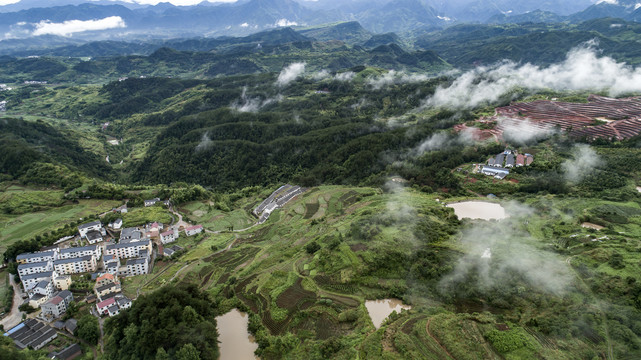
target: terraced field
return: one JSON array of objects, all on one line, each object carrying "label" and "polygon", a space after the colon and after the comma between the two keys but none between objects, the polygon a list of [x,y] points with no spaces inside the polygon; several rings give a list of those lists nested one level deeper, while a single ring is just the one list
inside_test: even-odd
[{"label": "terraced field", "polygon": [[[509,106],[496,109],[497,115],[494,119],[505,118],[518,122],[526,119],[533,125],[542,129],[552,129],[556,127],[570,132],[572,136],[589,138],[594,139],[598,138],[623,140],[641,134],[641,98],[637,97],[621,99],[613,99],[595,95],[590,95],[587,103],[574,103],[540,100],[524,103],[516,103]],[[594,124],[598,121],[607,122],[604,124]],[[500,122],[497,129],[502,130]]]},{"label": "terraced field", "polygon": [[[516,336],[524,338],[524,343],[507,352],[509,358],[528,358],[533,354],[542,354],[553,359],[561,346],[571,352],[586,348],[585,353],[596,353],[604,347],[598,326],[587,328],[584,335],[564,342],[526,326],[517,313],[486,303],[439,303],[402,271],[397,273],[394,268],[385,268],[385,272],[368,272],[368,264],[377,261],[394,261],[386,256],[402,250],[409,254],[417,250],[417,224],[422,218],[434,233],[453,213],[431,196],[411,190],[387,193],[371,188],[348,188],[336,186],[324,186],[309,190],[282,208],[274,211],[266,223],[241,232],[208,233],[186,245],[188,251],[175,263],[159,263],[143,284],[126,284],[125,289],[130,293],[132,288],[146,292],[170,282],[194,283],[221,301],[223,309],[238,308],[251,314],[270,339],[283,339],[293,336],[306,340],[289,352],[287,358],[304,358],[308,341],[323,343],[340,339],[346,345],[330,358],[379,358],[384,354],[392,358],[457,359],[503,359],[506,353],[499,353],[487,336],[492,333],[498,343],[503,337]],[[407,296],[403,300],[412,305],[412,309],[391,316],[379,329],[375,328],[364,305],[366,300],[392,297],[396,288],[408,288]],[[544,224],[552,218],[535,217],[526,225],[536,237],[543,239],[553,235]],[[446,256],[459,257],[463,250],[455,240],[436,244],[435,251]],[[258,196],[240,201],[249,209],[262,201]],[[599,204],[587,202],[574,207],[589,209]],[[589,232],[578,225],[571,228],[581,233]],[[437,261],[435,255],[425,254],[427,261]],[[203,205],[193,205],[192,213]],[[420,265],[402,264],[406,268]]]}]

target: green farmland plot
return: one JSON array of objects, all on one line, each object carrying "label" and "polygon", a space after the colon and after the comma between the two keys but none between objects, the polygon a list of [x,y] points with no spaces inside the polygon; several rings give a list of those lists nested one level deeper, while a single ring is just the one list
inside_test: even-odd
[{"label": "green farmland plot", "polygon": [[37,235],[45,233],[59,228],[69,223],[78,221],[81,218],[102,213],[120,205],[122,202],[105,200],[80,200],[78,204],[68,205],[41,211],[19,215],[8,215],[4,214],[0,215],[0,251],[6,250],[7,246],[19,240],[26,239],[30,239]]}]

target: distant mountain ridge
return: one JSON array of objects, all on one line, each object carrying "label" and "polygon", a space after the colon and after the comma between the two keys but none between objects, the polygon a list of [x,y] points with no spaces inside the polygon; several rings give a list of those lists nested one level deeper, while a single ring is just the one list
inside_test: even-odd
[{"label": "distant mountain ridge", "polygon": [[[128,54],[146,53],[163,45],[163,41],[171,41],[170,47],[177,46],[181,39],[201,38],[195,46],[200,51],[207,42],[218,45],[220,36],[245,36],[267,30],[289,27],[297,28],[301,35],[321,41],[338,40],[350,44],[364,44],[369,40],[368,48],[394,43],[406,47],[402,41],[416,38],[427,32],[438,31],[464,22],[505,24],[512,23],[552,23],[569,22],[578,23],[595,18],[616,17],[631,21],[641,21],[641,9],[635,0],[602,1],[588,0],[565,1],[559,0],[372,0],[339,1],[335,0],[243,0],[233,3],[203,3],[192,6],[175,6],[169,3],[145,6],[127,2],[102,0],[84,4],[86,0],[24,0],[19,3],[0,7],[0,33],[4,33],[4,40],[0,42],[0,54],[16,53],[21,46],[24,53],[65,45],[74,46],[97,41],[113,41],[129,43],[121,46],[112,43],[112,49],[86,49],[95,54],[122,51]],[[66,21],[75,20],[89,22],[113,17],[120,17],[120,23],[91,31],[83,31],[82,25],[68,33],[35,31],[50,23],[59,23],[64,28]],[[33,35],[44,33],[49,38],[39,39]],[[392,33],[404,40],[390,38]],[[132,46],[142,41],[146,46]],[[195,50],[191,44],[185,50]]]},{"label": "distant mountain ridge", "polygon": [[[124,21],[126,28],[104,29],[100,32],[74,33],[73,37],[94,39],[97,35],[105,39],[126,37],[130,39],[153,36],[162,38],[231,35],[245,35],[272,28],[291,26],[311,26],[335,22],[356,21],[367,31],[372,33],[405,32],[420,29],[434,30],[462,21],[483,22],[493,17],[500,16],[522,15],[537,10],[551,12],[560,16],[582,10],[591,4],[590,0],[580,0],[569,2],[558,0],[535,1],[529,0],[451,0],[394,0],[350,1],[320,0],[312,2],[299,0],[245,0],[232,3],[203,3],[192,6],[176,6],[164,2],[153,6],[144,6],[124,1],[52,0],[24,0],[16,4],[0,6],[0,30],[8,37],[28,37],[32,29],[40,22],[51,22],[58,23],[71,20],[96,20],[118,15]],[[554,17],[549,14],[548,21]]]}]

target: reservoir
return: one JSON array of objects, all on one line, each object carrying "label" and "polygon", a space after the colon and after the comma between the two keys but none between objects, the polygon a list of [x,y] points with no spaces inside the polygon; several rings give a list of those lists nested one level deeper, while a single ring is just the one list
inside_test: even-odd
[{"label": "reservoir", "polygon": [[216,318],[217,322],[217,327],[219,334],[220,360],[255,360],[259,358],[254,355],[254,351],[259,347],[255,341],[253,336],[247,331],[248,323],[248,315],[236,309],[234,309],[229,312]]}]

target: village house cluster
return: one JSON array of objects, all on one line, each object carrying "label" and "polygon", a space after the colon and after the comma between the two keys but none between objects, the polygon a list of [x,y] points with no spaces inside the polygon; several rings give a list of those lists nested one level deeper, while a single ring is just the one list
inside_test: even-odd
[{"label": "village house cluster", "polygon": [[[31,306],[42,310],[38,317],[42,320],[50,322],[63,316],[74,299],[71,289],[74,277],[91,275],[95,282],[92,295],[87,296],[86,300],[89,304],[94,302],[97,315],[115,316],[121,311],[130,307],[133,302],[122,293],[120,278],[147,274],[151,271],[155,255],[153,244],[157,246],[159,256],[170,256],[177,251],[182,250],[180,246],[163,247],[179,239],[179,229],[175,226],[166,226],[157,222],[147,224],[143,226],[124,228],[122,219],[118,219],[104,227],[100,220],[78,225],[78,234],[59,239],[54,246],[45,248],[38,252],[19,254],[16,258],[18,265],[17,269],[20,281],[28,298],[25,302]],[[45,328],[33,322],[22,322],[11,334],[16,344],[33,347],[42,346],[52,340],[50,327]],[[193,236],[203,231],[202,224],[184,228],[186,236]],[[145,201],[145,206],[151,206],[161,200],[154,199]],[[113,210],[122,213],[127,213],[126,206]],[[30,339],[36,336],[40,339]]]},{"label": "village house cluster", "polygon": [[[143,226],[123,228],[123,219],[118,219],[105,226],[99,220],[79,225],[77,234],[61,238],[50,247],[43,248],[39,252],[19,254],[16,258],[18,275],[26,297],[25,303],[42,310],[36,319],[29,319],[10,329],[5,335],[10,337],[19,348],[30,347],[36,349],[41,348],[57,337],[55,329],[69,331],[72,335],[77,325],[75,319],[70,319],[65,322],[58,320],[66,313],[74,299],[72,284],[74,279],[94,279],[93,294],[80,294],[88,304],[95,304],[95,315],[100,316],[114,316],[132,306],[132,301],[122,293],[121,278],[147,274],[152,271],[155,256],[170,256],[183,248],[176,245],[168,246],[179,238],[182,229],[186,236],[193,236],[200,233],[204,230],[202,225],[195,225],[180,229],[176,226],[167,226],[157,222],[149,223]],[[79,354],[79,347],[75,344],[60,351],[59,357],[68,354]],[[160,202],[169,206],[169,200],[163,201],[156,198],[144,201],[145,206],[152,206]],[[126,204],[113,209],[114,213],[126,214],[128,210]]]},{"label": "village house cluster", "polygon": [[525,153],[526,154],[521,154],[514,150],[505,150],[505,151],[487,160],[487,165],[483,165],[480,171],[484,174],[489,176],[493,176],[497,179],[504,179],[509,173],[511,168],[531,165],[533,163],[534,159],[533,155]]}]

